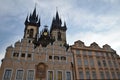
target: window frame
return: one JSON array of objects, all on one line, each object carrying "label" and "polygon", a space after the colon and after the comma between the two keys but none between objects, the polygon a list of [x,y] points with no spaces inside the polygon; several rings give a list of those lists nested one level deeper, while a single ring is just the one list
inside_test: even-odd
[{"label": "window frame", "polygon": [[105,76],[104,71],[100,71],[100,77],[101,79],[105,79]]},{"label": "window frame", "polygon": [[61,70],[57,70],[56,73],[56,77],[57,79],[55,80],[58,80],[58,73],[59,71],[62,72],[62,80],[63,80],[63,71]]},{"label": "window frame", "polygon": [[77,62],[78,66],[82,66],[82,62],[80,58],[77,58]]},{"label": "window frame", "polygon": [[[91,79],[90,71],[85,71],[86,77],[86,79]],[[87,75],[87,73],[88,73],[88,74]]]},{"label": "window frame", "polygon": [[105,75],[107,79],[111,79],[110,72],[109,71],[105,71]]},{"label": "window frame", "polygon": [[[82,69],[80,72],[79,70],[79,79],[83,79],[84,80],[85,79],[84,76],[84,71]],[[81,78],[81,74],[80,73],[82,73],[82,78]]]},{"label": "window frame", "polygon": [[88,66],[89,64],[88,59],[86,57],[84,60],[84,66]]},{"label": "window frame", "polygon": [[53,80],[54,80],[54,74],[54,70],[48,70],[47,73],[47,80],[49,79],[48,76],[49,78],[48,73],[50,71],[52,71],[53,73]]},{"label": "window frame", "polygon": [[28,80],[28,71],[32,70],[34,74],[33,75],[33,80],[34,80],[35,76],[35,70],[33,69],[28,69],[27,72],[26,80]]},{"label": "window frame", "polygon": [[14,52],[13,55],[13,57],[19,57],[20,53],[19,55],[19,52]]},{"label": "window frame", "polygon": [[78,54],[80,54],[80,50],[76,50],[76,52],[75,50],[76,54],[80,55]]},{"label": "window frame", "polygon": [[95,66],[95,63],[93,58],[90,58],[89,61],[90,66],[93,67]]},{"label": "window frame", "polygon": [[5,77],[6,70],[11,70],[11,75],[10,80],[12,79],[12,77],[13,69],[11,68],[6,68],[5,70],[4,68],[4,72],[3,75],[2,80],[4,80],[4,75]]},{"label": "window frame", "polygon": [[[92,79],[97,79],[97,72],[96,71],[92,71]],[[94,77],[93,78],[93,76],[94,76]]]},{"label": "window frame", "polygon": [[67,72],[70,72],[70,75],[71,79],[69,80],[73,80],[72,77],[72,71],[68,70],[66,71],[65,72],[65,77],[66,79],[64,80],[67,80]]},{"label": "window frame", "polygon": [[22,70],[23,71],[22,80],[24,80],[24,70],[22,69],[17,69],[16,72],[15,76],[15,80],[18,80],[16,79],[17,77],[17,72],[18,70]]}]

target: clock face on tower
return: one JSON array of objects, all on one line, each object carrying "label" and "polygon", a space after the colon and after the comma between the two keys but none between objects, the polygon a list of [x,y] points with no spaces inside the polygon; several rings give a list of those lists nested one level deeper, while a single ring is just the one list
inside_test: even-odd
[{"label": "clock face on tower", "polygon": [[43,33],[45,36],[49,34],[46,32]]}]

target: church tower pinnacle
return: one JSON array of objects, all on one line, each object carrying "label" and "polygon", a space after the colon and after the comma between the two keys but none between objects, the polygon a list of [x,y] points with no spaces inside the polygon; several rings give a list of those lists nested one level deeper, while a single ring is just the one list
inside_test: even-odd
[{"label": "church tower pinnacle", "polygon": [[66,44],[66,31],[67,29],[66,24],[65,22],[63,26],[62,23],[62,21],[60,17],[59,16],[58,11],[56,11],[56,16],[54,17],[53,18],[50,30],[51,35],[54,37],[55,37],[55,41],[59,41],[59,43],[63,45],[65,42]]},{"label": "church tower pinnacle", "polygon": [[25,38],[32,39],[36,39],[39,33],[40,21],[40,19],[36,13],[36,7],[35,7],[32,14],[30,12],[30,15],[26,17],[26,19],[24,24],[25,24],[24,37]]}]

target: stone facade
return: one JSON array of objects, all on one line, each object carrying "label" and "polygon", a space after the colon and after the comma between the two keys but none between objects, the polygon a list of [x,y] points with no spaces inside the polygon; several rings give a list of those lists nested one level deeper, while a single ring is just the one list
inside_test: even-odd
[{"label": "stone facade", "polygon": [[[28,39],[22,39],[22,40],[15,43],[15,47],[10,46],[7,48],[5,57],[2,61],[1,69],[0,72],[1,72],[0,79],[2,80],[4,73],[5,75],[5,70],[8,69],[12,70],[11,80],[17,80],[15,76],[16,75],[16,71],[19,70],[23,70],[24,76],[22,80],[29,80],[25,78],[27,78],[27,74],[28,70],[33,70],[34,72],[34,80],[40,80],[40,79],[44,80],[48,80],[47,78],[48,74],[47,76],[48,71],[52,71],[54,75],[53,76],[53,80],[56,80],[57,78],[57,72],[60,71],[62,72],[63,79],[66,80],[66,76],[65,76],[67,71],[71,73],[71,78],[72,76],[72,71],[71,62],[73,62],[72,54],[70,50],[66,51],[66,47],[65,49],[64,46],[62,46],[58,45],[58,42],[54,42],[53,46],[52,44],[52,47],[50,43],[47,47],[42,47],[40,46],[36,48],[35,49],[33,43],[30,43]],[[43,68],[40,68],[40,66],[43,66]]]}]

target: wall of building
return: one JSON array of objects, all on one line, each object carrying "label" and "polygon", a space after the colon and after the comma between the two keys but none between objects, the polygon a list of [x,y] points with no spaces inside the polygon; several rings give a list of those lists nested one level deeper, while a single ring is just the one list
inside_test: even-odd
[{"label": "wall of building", "polygon": [[[7,48],[6,54],[4,59],[3,60],[1,67],[1,72],[0,70],[1,74],[0,79],[4,78],[4,76],[6,69],[12,70],[11,76],[11,80],[13,80],[15,79],[17,74],[17,70],[23,70],[23,75],[24,73],[23,80],[27,80],[28,72],[29,70],[33,70],[34,74],[34,80],[38,80],[38,79],[42,78],[42,80],[46,80],[48,77],[48,72],[51,71],[52,71],[53,75],[53,79],[56,80],[58,75],[57,74],[58,72],[62,72],[62,79],[65,80],[66,80],[66,75],[67,77],[66,73],[69,72],[70,72],[71,76],[71,80],[72,80],[72,71],[71,62],[73,62],[72,54],[70,50],[66,51],[66,49],[65,47],[58,44],[58,42],[54,42],[54,44],[52,45],[50,44],[46,47],[42,47],[40,46],[36,48],[34,48],[34,46],[30,41],[29,43],[29,39],[23,39],[20,41],[16,42],[14,47],[11,46]],[[44,72],[43,73],[43,76],[39,76],[40,72],[38,71]],[[45,67],[41,67],[42,64]],[[42,71],[42,69],[46,69],[44,70]]]},{"label": "wall of building", "polygon": [[117,55],[115,51],[108,46],[104,46],[104,48],[100,48],[96,43],[90,44],[92,45],[88,47],[84,45],[84,43],[80,41],[76,41],[74,45],[72,47],[72,51],[74,55],[75,66],[76,78],[76,79],[80,80],[78,79],[120,79],[119,75],[120,75],[120,63],[119,60],[120,62],[119,58],[120,59],[119,55]]}]

